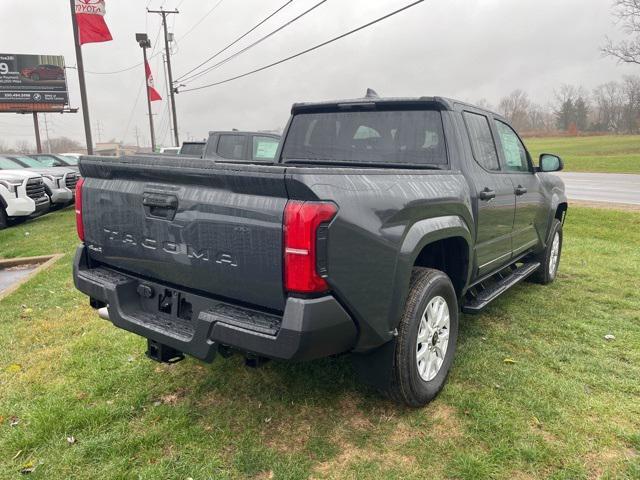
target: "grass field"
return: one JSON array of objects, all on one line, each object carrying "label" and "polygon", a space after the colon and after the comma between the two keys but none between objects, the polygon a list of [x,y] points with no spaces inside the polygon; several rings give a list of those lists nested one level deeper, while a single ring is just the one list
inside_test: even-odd
[{"label": "grass field", "polygon": [[540,153],[554,153],[559,155],[564,159],[566,171],[581,172],[626,173],[640,174],[640,136],[621,136],[562,137],[542,138],[526,138],[525,142],[536,163]]},{"label": "grass field", "polygon": [[[208,365],[190,359],[175,365],[158,365],[144,357],[145,341],[98,318],[71,283],[71,261],[76,242],[72,210],[66,210],[0,233],[0,253],[7,257],[63,252],[67,255],[52,268],[0,302],[0,479],[20,478],[20,470],[34,468],[29,479],[220,479],[385,478],[538,479],[640,478],[640,213],[574,208],[568,213],[564,252],[557,283],[548,287],[524,283],[479,316],[463,316],[456,360],[449,382],[437,400],[422,410],[406,410],[383,399],[354,380],[348,357],[298,364],[272,362],[258,370],[247,370],[238,356]],[[615,334],[615,340],[605,341],[606,334]]]}]

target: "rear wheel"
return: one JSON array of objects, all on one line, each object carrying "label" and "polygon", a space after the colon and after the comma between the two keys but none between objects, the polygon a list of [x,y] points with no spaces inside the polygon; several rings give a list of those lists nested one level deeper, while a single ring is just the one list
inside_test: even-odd
[{"label": "rear wheel", "polygon": [[398,334],[394,358],[393,375],[389,391],[390,396],[396,401],[414,407],[422,407],[435,398],[445,383],[454,358],[458,331],[458,308],[456,294],[449,278],[441,271],[416,267],[412,275],[410,290],[405,309],[398,328]]},{"label": "rear wheel", "polygon": [[8,220],[7,215],[5,209],[0,206],[0,230],[7,228],[8,224]]},{"label": "rear wheel", "polygon": [[541,264],[540,268],[536,272],[531,278],[536,282],[545,285],[553,282],[556,278],[561,256],[563,239],[562,224],[558,219],[554,219],[551,229],[548,244],[544,251],[539,255],[537,259]]}]

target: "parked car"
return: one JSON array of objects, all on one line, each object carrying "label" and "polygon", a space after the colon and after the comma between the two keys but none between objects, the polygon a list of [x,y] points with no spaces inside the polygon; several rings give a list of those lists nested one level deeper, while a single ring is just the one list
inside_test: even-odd
[{"label": "parked car", "polygon": [[351,352],[360,378],[385,390],[393,399],[414,407],[425,405],[443,388],[456,350],[459,312],[476,313],[526,277],[546,285],[556,279],[562,248],[562,230],[568,206],[562,180],[548,173],[563,169],[561,158],[544,153],[535,167],[523,142],[506,118],[458,101],[437,97],[386,99],[370,97],[346,101],[296,104],[273,164],[247,159],[247,138],[234,139],[215,152],[228,154],[229,162],[164,157],[81,158],[83,181],[79,187],[77,226],[82,243],[75,256],[74,283],[113,324],[149,339],[147,355],[157,361],[175,361],[187,354],[210,362],[217,352],[242,351],[250,358],[305,360]]},{"label": "parked car", "polygon": [[60,155],[54,154],[30,154],[28,156],[36,160],[46,167],[62,167],[69,168],[79,173],[78,161],[71,158],[64,157]]},{"label": "parked car", "polygon": [[201,157],[203,155],[206,144],[206,142],[199,142],[193,141],[191,142],[183,142],[182,146],[177,154],[181,155]]},{"label": "parked car", "polygon": [[281,137],[275,134],[259,132],[221,131],[216,132],[210,132],[204,151],[203,158],[211,159],[218,162],[237,161],[273,163]]},{"label": "parked car", "polygon": [[50,199],[52,204],[56,206],[63,206],[68,205],[73,202],[75,195],[75,187],[79,176],[75,171],[69,168],[59,167],[46,168],[38,161],[33,158],[26,156],[11,154],[0,154],[0,157],[9,161],[3,163],[5,170],[10,169],[29,169],[36,173],[41,174],[45,185],[46,192]]},{"label": "parked car", "polygon": [[63,80],[65,77],[65,73],[63,68],[57,65],[43,64],[32,67],[26,67],[21,70],[21,75],[34,81],[47,80]]},{"label": "parked car", "polygon": [[[45,212],[49,207],[49,199],[45,192],[44,184],[40,175],[22,170],[16,170],[8,171],[0,170],[0,230],[8,227],[10,219],[24,219],[34,214]],[[5,160],[0,157],[0,169],[3,165]]]}]

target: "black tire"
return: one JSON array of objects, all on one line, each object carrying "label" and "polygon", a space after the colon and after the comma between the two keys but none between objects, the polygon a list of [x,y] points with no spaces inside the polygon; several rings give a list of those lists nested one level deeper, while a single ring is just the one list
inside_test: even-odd
[{"label": "black tire", "polygon": [[6,212],[4,208],[0,206],[0,230],[2,230],[8,227],[8,220]]},{"label": "black tire", "polygon": [[[395,401],[413,407],[423,407],[437,396],[444,386],[454,358],[458,332],[458,307],[456,293],[450,280],[446,274],[437,270],[422,268],[415,268],[412,274],[409,293],[402,318],[398,327],[392,377],[388,392],[390,397]],[[441,366],[433,378],[426,380],[419,372],[418,360],[419,346],[431,345],[438,338],[435,334],[425,343],[418,344],[418,335],[422,318],[431,302],[439,301],[437,297],[445,300],[449,313],[448,342]]]},{"label": "black tire", "polygon": [[[536,261],[540,262],[541,264],[540,268],[530,277],[532,281],[539,284],[546,285],[551,283],[556,279],[557,273],[561,258],[563,239],[562,224],[558,219],[554,219],[551,228],[547,245],[544,251],[537,256]],[[559,241],[557,256],[557,259],[554,266],[551,265],[551,258],[553,254],[554,246],[554,239],[557,234]]]},{"label": "black tire", "polygon": [[39,81],[40,79],[40,75],[36,73],[34,73],[33,75],[32,73],[31,80],[34,81]]}]

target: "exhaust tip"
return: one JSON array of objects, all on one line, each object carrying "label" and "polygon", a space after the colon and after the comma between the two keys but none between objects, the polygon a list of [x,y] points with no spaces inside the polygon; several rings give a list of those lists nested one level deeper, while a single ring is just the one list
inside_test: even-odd
[{"label": "exhaust tip", "polygon": [[105,307],[98,309],[98,314],[100,318],[106,320],[110,320],[108,311],[108,307]]}]

